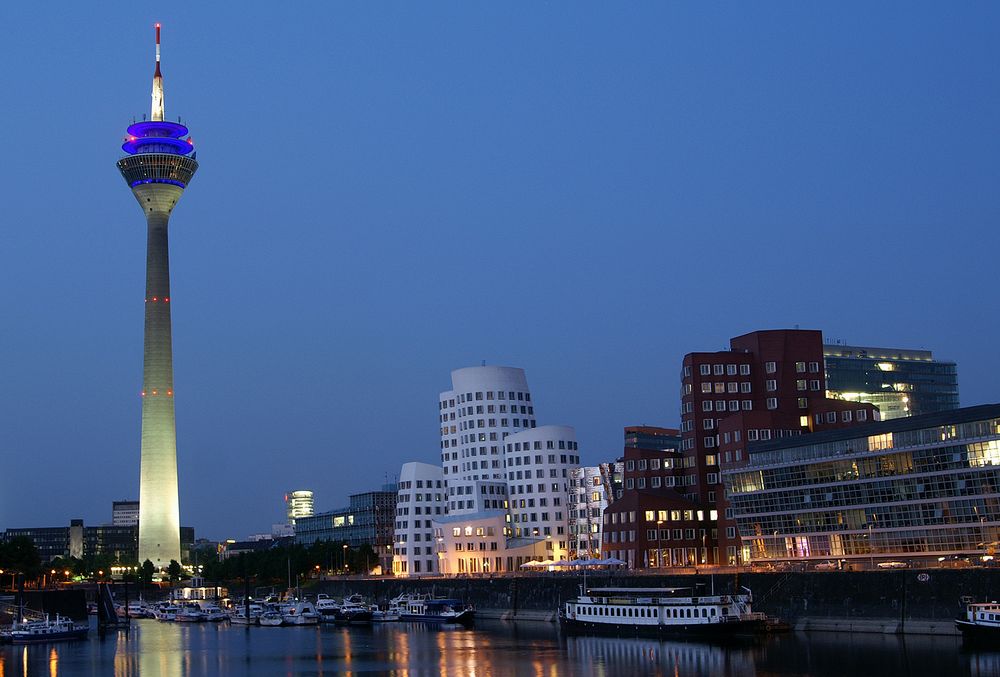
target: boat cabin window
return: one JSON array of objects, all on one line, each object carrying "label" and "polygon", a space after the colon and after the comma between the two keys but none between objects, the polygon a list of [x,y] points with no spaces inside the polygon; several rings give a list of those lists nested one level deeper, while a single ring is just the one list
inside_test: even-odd
[{"label": "boat cabin window", "polygon": [[703,618],[707,618],[708,616],[708,612],[707,608],[702,608],[702,616]]},{"label": "boat cabin window", "polygon": [[711,608],[710,615],[714,617],[715,615],[716,617],[716,610],[713,606],[713,608]]}]

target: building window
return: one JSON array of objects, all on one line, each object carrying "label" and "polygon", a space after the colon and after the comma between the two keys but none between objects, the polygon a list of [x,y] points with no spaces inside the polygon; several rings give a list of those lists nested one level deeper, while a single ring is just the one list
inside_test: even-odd
[{"label": "building window", "polygon": [[740,375],[749,375],[750,373],[750,365],[748,364],[741,364],[739,368]]},{"label": "building window", "polygon": [[707,364],[701,364],[700,367],[700,375],[707,376],[711,375],[711,366]]},{"label": "building window", "polygon": [[745,411],[750,411],[753,409],[753,405],[752,400],[743,400],[742,403],[742,409]]},{"label": "building window", "polygon": [[729,364],[727,365],[726,366],[726,371],[727,375],[736,375],[737,372],[736,369],[737,368],[735,364]]},{"label": "building window", "polygon": [[772,379],[766,380],[766,390],[769,392],[773,392],[777,390],[776,380]]},{"label": "building window", "polygon": [[713,402],[709,400],[704,400],[703,403],[702,407],[704,412],[709,412],[713,410]]},{"label": "building window", "polygon": [[767,398],[766,405],[768,409],[773,410],[778,408],[778,402],[777,398]]},{"label": "building window", "polygon": [[796,381],[797,390],[801,391],[805,391],[807,388],[807,380],[803,379],[800,379]]},{"label": "building window", "polygon": [[691,376],[691,368],[689,365],[685,365],[683,369],[683,372],[684,378],[690,378]]},{"label": "building window", "polygon": [[776,363],[772,361],[765,363],[765,372],[771,374],[776,372]]},{"label": "building window", "polygon": [[843,422],[851,422],[852,418],[852,413],[850,410],[846,410],[841,412],[842,416],[842,418],[841,416]]},{"label": "building window", "polygon": [[701,387],[701,393],[712,393],[712,382],[702,382]]},{"label": "building window", "polygon": [[857,413],[857,421],[861,422],[862,421],[866,421],[867,419],[867,411],[865,410],[858,410]]},{"label": "building window", "polygon": [[837,418],[836,416],[836,412],[827,412],[826,416],[828,424],[829,423],[836,423]]},{"label": "building window", "polygon": [[729,410],[734,412],[739,411],[739,401],[737,400],[730,400],[729,403]]},{"label": "building window", "polygon": [[703,438],[703,447],[710,448],[715,446],[715,436],[708,436]]},{"label": "building window", "polygon": [[795,368],[797,373],[805,373],[806,371],[806,363],[804,362],[796,362],[795,364]]},{"label": "building window", "polygon": [[810,389],[814,391],[819,391],[820,389],[820,384],[819,380],[811,380],[810,383]]},{"label": "building window", "polygon": [[797,398],[798,404],[798,408],[803,409],[809,408],[808,407],[808,399],[804,397],[799,397],[801,398]]},{"label": "building window", "polygon": [[819,363],[817,362],[810,362],[809,365],[809,371],[812,373],[818,373],[819,371]]},{"label": "building window", "polygon": [[716,375],[723,375],[724,373],[724,365],[722,364],[717,364],[713,365],[713,373]]},{"label": "building window", "polygon": [[751,382],[740,382],[740,393],[751,393]]}]

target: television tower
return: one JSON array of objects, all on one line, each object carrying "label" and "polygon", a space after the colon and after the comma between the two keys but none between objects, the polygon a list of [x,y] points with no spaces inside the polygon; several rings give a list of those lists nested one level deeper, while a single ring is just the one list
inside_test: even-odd
[{"label": "television tower", "polygon": [[155,24],[156,55],[150,119],[130,125],[122,148],[127,154],[116,163],[147,219],[147,241],[143,370],[138,561],[151,560],[157,569],[165,569],[172,560],[181,561],[171,327],[168,240],[169,216],[198,167],[187,127],[165,120],[163,80],[160,69],[160,24]]}]

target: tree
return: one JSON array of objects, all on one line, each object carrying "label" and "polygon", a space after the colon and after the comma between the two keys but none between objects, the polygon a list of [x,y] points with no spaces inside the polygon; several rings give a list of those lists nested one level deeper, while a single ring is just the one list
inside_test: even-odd
[{"label": "tree", "polygon": [[182,569],[180,564],[175,560],[172,559],[169,564],[167,570],[168,575],[171,583],[176,582],[180,577],[182,573]]},{"label": "tree", "polygon": [[146,559],[139,568],[139,580],[141,585],[148,585],[152,583],[153,577],[155,572],[155,568],[151,560]]},{"label": "tree", "polygon": [[37,579],[42,574],[41,560],[38,552],[32,540],[27,537],[21,536],[12,539],[0,548],[0,568],[7,572],[15,572],[23,574],[26,580]]}]

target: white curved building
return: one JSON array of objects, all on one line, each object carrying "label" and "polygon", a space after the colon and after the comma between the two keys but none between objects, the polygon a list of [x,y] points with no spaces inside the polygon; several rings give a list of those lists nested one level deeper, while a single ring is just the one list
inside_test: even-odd
[{"label": "white curved building", "polygon": [[438,573],[438,558],[435,543],[433,521],[442,519],[445,513],[445,487],[442,470],[439,466],[417,462],[408,462],[401,467],[398,484],[393,551],[393,573],[398,576],[434,575]]},{"label": "white curved building", "polygon": [[502,461],[506,475],[510,518],[510,537],[527,537],[545,540],[545,559],[564,559],[568,554],[568,540],[567,531],[569,511],[573,506],[568,505],[571,471],[579,466],[579,456],[574,427],[553,425],[532,428],[507,437],[503,445]]},{"label": "white curved building", "polygon": [[448,488],[447,505],[449,514],[466,514],[484,511],[507,509],[507,491],[503,463],[503,443],[507,436],[536,428],[534,409],[523,368],[482,366],[458,369],[451,372],[452,389],[441,393],[439,400],[442,472]]}]

